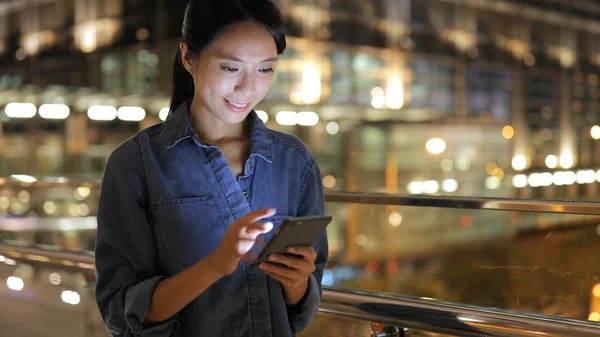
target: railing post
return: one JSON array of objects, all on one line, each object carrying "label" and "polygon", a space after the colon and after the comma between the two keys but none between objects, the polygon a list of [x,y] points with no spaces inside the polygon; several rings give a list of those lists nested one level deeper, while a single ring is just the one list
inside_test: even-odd
[{"label": "railing post", "polygon": [[405,328],[401,328],[394,326],[387,325],[379,323],[371,322],[370,324],[372,332],[371,337],[404,337],[406,336],[405,332],[409,330]]}]

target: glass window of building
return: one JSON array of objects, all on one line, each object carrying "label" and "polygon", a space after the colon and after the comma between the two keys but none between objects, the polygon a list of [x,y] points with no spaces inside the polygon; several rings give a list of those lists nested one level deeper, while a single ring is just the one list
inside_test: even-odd
[{"label": "glass window of building", "polygon": [[467,73],[469,106],[470,115],[474,117],[481,117],[492,118],[495,122],[507,123],[510,121],[511,101],[510,87],[511,77],[509,70],[487,68],[476,66],[472,66]]},{"label": "glass window of building", "polygon": [[355,76],[353,80],[353,86],[355,89],[354,95],[355,99],[354,103],[363,106],[371,106],[373,96],[372,94],[373,88],[378,87],[385,88],[386,65],[383,59],[377,56],[365,53],[359,53],[354,55],[352,62],[352,70]]},{"label": "glass window of building", "polygon": [[330,81],[331,93],[327,101],[332,104],[345,104],[352,101],[352,55],[350,52],[342,50],[337,50],[328,54],[331,66],[331,77]]},{"label": "glass window of building", "polygon": [[156,79],[158,75],[158,63],[159,65],[158,55],[153,51],[142,49],[143,50],[128,52],[125,56],[125,68],[125,89],[127,93],[146,95],[150,95],[156,91]]},{"label": "glass window of building", "polygon": [[122,89],[122,63],[120,57],[117,55],[109,55],[102,56],[101,65],[101,88],[103,92],[114,94],[118,92]]},{"label": "glass window of building", "polygon": [[411,74],[411,80],[408,85],[410,98],[410,107],[417,109],[433,109],[438,117],[442,117],[454,113],[455,108],[454,97],[454,86],[453,84],[454,70],[451,66],[445,65],[437,65],[427,60],[411,60],[408,64]]}]

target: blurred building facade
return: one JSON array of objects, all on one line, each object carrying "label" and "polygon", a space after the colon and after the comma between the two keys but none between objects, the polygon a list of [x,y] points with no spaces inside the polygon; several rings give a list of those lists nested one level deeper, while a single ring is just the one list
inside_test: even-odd
[{"label": "blurred building facade", "polygon": [[[600,87],[600,6],[593,1],[469,0],[277,0],[285,16],[289,47],[279,61],[277,77],[267,98],[257,107],[269,127],[296,134],[307,143],[320,161],[327,190],[503,197],[593,199],[597,193],[600,163],[600,128],[598,124]],[[18,174],[98,180],[108,156],[117,145],[141,129],[162,121],[167,111],[172,62],[179,40],[181,22],[186,1],[146,0],[12,0],[0,2],[0,178]],[[348,239],[349,260],[370,249],[378,255],[381,241],[387,239],[386,248],[409,243],[391,240],[400,223],[431,224],[437,217],[389,207],[381,211],[381,224],[359,233],[359,222],[373,218],[373,211],[349,206],[339,210],[347,222],[341,235]],[[459,227],[477,220],[458,215],[452,219]],[[417,250],[432,246],[426,241]]]},{"label": "blurred building facade", "polygon": [[[280,60],[273,89],[257,108],[269,127],[297,135],[309,145],[322,166],[324,184],[328,191],[338,190],[471,196],[596,200],[600,170],[600,120],[600,6],[596,1],[530,0],[276,0],[284,12],[289,48]],[[98,182],[110,151],[136,132],[165,118],[169,101],[171,67],[179,39],[185,0],[6,0],[0,2],[0,223],[0,239],[33,245],[44,245],[77,251],[93,251],[98,195]],[[579,262],[580,275],[598,275],[593,259],[600,226],[582,233],[537,237],[515,246],[511,240],[523,232],[589,219],[569,217],[411,207],[329,204],[326,209],[336,219],[329,229],[332,262],[325,279],[330,284],[430,296],[485,305],[510,304],[509,308],[540,310],[548,305],[535,302],[542,295],[552,296],[558,281],[566,290],[595,289],[592,303],[587,295],[577,299],[596,313],[600,308],[595,281],[565,278],[557,273],[532,275],[522,268],[506,271],[486,266],[551,264],[559,260],[567,267]],[[50,176],[54,187],[36,189],[28,176]],[[513,297],[524,299],[522,307],[514,306]]]}]

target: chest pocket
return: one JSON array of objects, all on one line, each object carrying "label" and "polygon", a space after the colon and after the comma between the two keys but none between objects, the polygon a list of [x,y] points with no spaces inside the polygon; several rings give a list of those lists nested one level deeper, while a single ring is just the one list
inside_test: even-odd
[{"label": "chest pocket", "polygon": [[221,242],[225,232],[225,228],[213,195],[208,194],[203,196],[188,198],[172,199],[158,202],[152,205],[153,212],[156,219],[157,233],[163,247],[167,259],[175,263],[189,266],[208,255],[217,249]]}]

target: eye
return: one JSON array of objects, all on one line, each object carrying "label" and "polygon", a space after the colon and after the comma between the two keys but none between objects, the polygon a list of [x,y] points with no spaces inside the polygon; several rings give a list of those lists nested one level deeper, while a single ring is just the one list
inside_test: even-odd
[{"label": "eye", "polygon": [[272,73],[274,71],[273,68],[262,68],[264,69],[260,69],[259,71],[266,74],[267,73]]},{"label": "eye", "polygon": [[222,65],[221,69],[226,72],[235,72],[239,69],[230,67],[223,66]]}]

